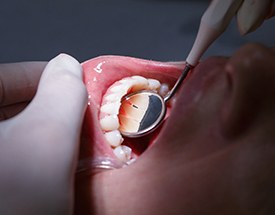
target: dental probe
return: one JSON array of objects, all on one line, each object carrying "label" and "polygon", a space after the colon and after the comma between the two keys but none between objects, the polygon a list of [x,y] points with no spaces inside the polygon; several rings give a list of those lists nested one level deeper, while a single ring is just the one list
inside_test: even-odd
[{"label": "dental probe", "polygon": [[174,95],[189,72],[198,63],[200,58],[210,45],[223,33],[242,2],[242,0],[212,0],[210,5],[202,16],[197,36],[190,52],[186,60],[186,65],[181,75],[173,87],[165,97],[163,98],[158,94],[152,91],[145,90],[132,93],[122,98],[120,111],[124,113],[118,115],[119,118],[123,116],[123,125],[121,125],[119,129],[122,135],[126,137],[135,138],[143,136],[155,130],[160,125],[164,118],[166,113],[166,107],[165,103]]}]

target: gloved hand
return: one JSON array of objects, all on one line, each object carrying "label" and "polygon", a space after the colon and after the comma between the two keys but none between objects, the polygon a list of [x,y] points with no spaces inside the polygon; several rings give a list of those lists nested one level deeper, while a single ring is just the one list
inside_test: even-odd
[{"label": "gloved hand", "polygon": [[[266,19],[270,18],[275,15],[275,1],[273,0],[228,0],[232,3],[227,2],[223,2],[223,0],[213,0],[211,3],[218,5],[221,7],[224,5],[236,5],[237,7],[236,16],[239,29],[241,35],[244,35],[253,31],[257,29],[264,21]],[[217,2],[220,1],[220,3]]]},{"label": "gloved hand", "polygon": [[[8,119],[0,122],[0,202],[1,214],[71,214],[73,206],[73,190],[74,172],[77,160],[80,133],[82,121],[87,102],[87,98],[86,89],[82,81],[82,68],[78,62],[73,58],[67,55],[61,54],[49,62],[44,70],[45,63],[21,63],[0,65],[0,111],[3,117]],[[38,85],[38,91],[28,106],[27,103],[36,91],[36,85]],[[21,112],[12,118],[9,118],[19,111]],[[38,81],[43,70],[39,85]]]},{"label": "gloved hand", "polygon": [[264,21],[266,19],[270,18],[275,15],[275,1],[273,0],[243,0],[236,14],[239,31],[240,31],[241,35],[244,35],[257,29]]}]

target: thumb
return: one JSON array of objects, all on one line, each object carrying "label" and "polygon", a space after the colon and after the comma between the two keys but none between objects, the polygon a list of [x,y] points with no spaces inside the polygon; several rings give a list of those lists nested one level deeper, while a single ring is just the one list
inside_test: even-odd
[{"label": "thumb", "polygon": [[[23,112],[12,118],[0,124],[0,138],[1,148],[0,155],[1,180],[7,183],[4,192],[9,193],[9,197],[5,199],[8,203],[4,205],[8,205],[11,203],[18,202],[16,209],[20,208],[43,211],[47,214],[53,214],[53,211],[72,211],[73,183],[73,175],[78,153],[79,138],[80,130],[87,102],[87,98],[86,89],[82,81],[82,69],[80,64],[73,58],[65,54],[61,54],[49,62],[43,72],[36,95],[32,101]],[[28,207],[28,205],[34,205],[34,207]]]},{"label": "thumb", "polygon": [[[43,72],[38,88],[37,92],[33,100],[25,110],[11,120],[6,128],[7,133],[16,134],[13,142],[17,142],[17,146],[24,149],[18,153],[21,158],[27,162],[39,162],[39,166],[45,170],[49,170],[51,175],[54,174],[61,176],[72,176],[78,153],[80,130],[87,102],[87,96],[86,89],[82,80],[82,68],[78,61],[70,56],[64,54],[60,54],[49,62]],[[43,171],[44,176],[48,174],[47,171]]]},{"label": "thumb", "polygon": [[50,142],[53,147],[55,152],[50,152],[52,153],[57,153],[55,157],[64,158],[64,162],[70,161],[72,158],[76,159],[78,151],[78,146],[81,126],[87,102],[87,95],[85,86],[82,80],[82,68],[78,61],[69,55],[64,54],[60,54],[49,62],[43,73],[39,84],[37,93],[28,111],[24,117],[30,118],[35,115],[34,123],[43,124],[44,131],[49,133],[48,134],[42,133],[44,139],[43,141],[45,145],[49,145]]}]

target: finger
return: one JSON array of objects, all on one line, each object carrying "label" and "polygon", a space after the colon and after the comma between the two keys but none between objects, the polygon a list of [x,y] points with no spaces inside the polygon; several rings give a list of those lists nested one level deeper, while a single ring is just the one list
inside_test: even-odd
[{"label": "finger", "polygon": [[[82,67],[75,59],[65,54],[61,54],[49,62],[44,71],[40,81],[37,93],[33,100],[21,118],[24,120],[32,119],[31,123],[37,130],[35,134],[41,135],[41,132],[44,136],[40,144],[44,147],[49,147],[47,151],[51,152],[51,158],[54,154],[56,158],[60,160],[56,162],[62,165],[72,164],[73,159],[76,157],[78,146],[80,130],[87,102],[87,94],[85,86],[82,80]],[[45,131],[48,132],[46,135]]]},{"label": "finger", "polygon": [[[12,118],[1,123],[0,136],[4,140],[8,141],[13,148],[20,152],[14,159],[26,166],[38,163],[39,168],[35,169],[30,169],[30,175],[39,175],[40,180],[44,183],[50,183],[46,180],[52,180],[51,176],[54,175],[56,179],[62,177],[62,182],[67,183],[61,186],[68,186],[68,177],[72,176],[76,162],[78,151],[78,145],[83,116],[86,108],[87,100],[87,94],[86,89],[82,80],[82,69],[80,64],[73,58],[67,55],[62,54],[50,61],[47,65],[41,77],[37,92],[30,104],[19,114]],[[9,159],[7,156],[5,159]]]},{"label": "finger", "polygon": [[[28,106],[21,113],[10,119],[0,123],[0,142],[3,150],[0,150],[0,163],[3,163],[12,168],[5,168],[3,174],[4,180],[11,180],[10,184],[16,184],[14,190],[18,190],[22,193],[26,192],[33,193],[37,193],[37,199],[31,199],[34,204],[46,201],[50,205],[65,205],[68,211],[68,205],[72,206],[73,184],[74,173],[77,159],[80,130],[87,102],[87,96],[86,89],[82,81],[82,69],[80,64],[73,58],[67,55],[62,54],[50,61],[47,65],[41,77],[36,95]],[[61,210],[65,210],[61,206]],[[20,179],[18,183],[18,176]]]},{"label": "finger", "polygon": [[237,21],[239,30],[241,35],[244,35],[255,30],[262,24],[269,12],[270,4],[271,6],[271,1],[269,0],[262,0],[258,1],[252,0],[244,0],[242,4],[237,13]]},{"label": "finger", "polygon": [[275,0],[273,0],[270,7],[270,10],[266,18],[267,19],[271,18],[271,17],[275,16]]},{"label": "finger", "polygon": [[36,91],[39,80],[42,72],[46,65],[46,62],[25,62],[21,63],[0,64],[0,106],[3,106],[12,104],[26,101],[30,101],[34,95]]},{"label": "finger", "polygon": [[26,106],[30,103],[28,102],[20,102],[22,103],[12,104],[14,105],[9,105],[1,107],[0,108],[0,121],[2,121],[10,118],[21,112],[22,110],[26,108]]}]

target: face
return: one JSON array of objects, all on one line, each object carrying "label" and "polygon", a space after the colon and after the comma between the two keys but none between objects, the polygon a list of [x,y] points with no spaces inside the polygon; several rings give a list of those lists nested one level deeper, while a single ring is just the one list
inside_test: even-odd
[{"label": "face", "polygon": [[[76,185],[76,211],[82,214],[88,213],[111,214],[254,214],[272,214],[275,210],[273,202],[275,198],[275,145],[274,141],[275,115],[275,55],[273,50],[254,44],[250,44],[243,47],[230,58],[220,57],[212,57],[200,63],[186,80],[177,94],[174,101],[169,104],[169,110],[163,126],[150,136],[138,139],[125,139],[123,144],[130,146],[134,150],[133,156],[137,157],[135,162],[123,168],[92,173],[82,172],[77,174]],[[113,83],[128,76],[139,75],[148,78],[153,78],[172,86],[184,67],[184,63],[164,63],[147,61],[124,57],[113,57],[108,56],[93,59],[83,64],[86,85],[90,96],[89,104],[84,124],[80,160],[88,160],[95,163],[105,158],[113,163],[113,167],[121,167],[121,163],[114,154],[112,148],[106,140],[100,125],[100,106],[105,93]]]}]

